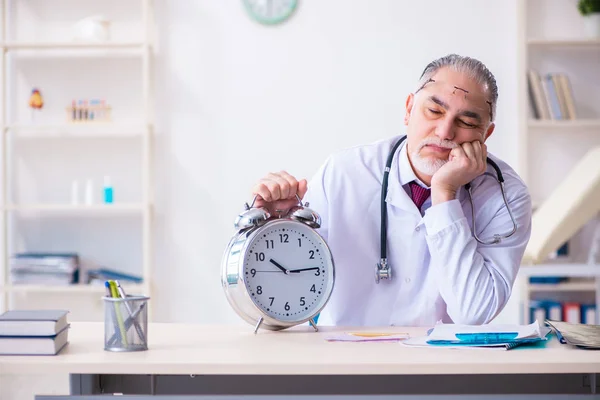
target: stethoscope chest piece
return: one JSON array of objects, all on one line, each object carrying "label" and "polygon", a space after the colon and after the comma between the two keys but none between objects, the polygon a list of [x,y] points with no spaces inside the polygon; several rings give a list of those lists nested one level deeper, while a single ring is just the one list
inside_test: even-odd
[{"label": "stethoscope chest piece", "polygon": [[377,284],[381,280],[391,280],[392,276],[391,269],[387,262],[387,259],[381,259],[379,263],[377,263],[376,275],[375,280]]}]

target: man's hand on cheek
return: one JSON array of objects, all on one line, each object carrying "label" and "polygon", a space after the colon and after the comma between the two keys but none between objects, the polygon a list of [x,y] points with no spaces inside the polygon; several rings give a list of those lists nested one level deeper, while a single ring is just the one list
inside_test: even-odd
[{"label": "man's hand on cheek", "polygon": [[431,186],[432,205],[434,205],[455,199],[458,188],[471,181],[485,172],[487,164],[487,145],[478,141],[466,142],[459,146],[451,150],[448,162],[439,169],[432,177]]}]

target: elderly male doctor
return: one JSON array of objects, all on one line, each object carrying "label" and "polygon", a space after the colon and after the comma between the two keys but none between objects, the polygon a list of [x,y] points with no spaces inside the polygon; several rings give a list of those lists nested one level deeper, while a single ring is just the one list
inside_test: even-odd
[{"label": "elderly male doctor", "polygon": [[[498,90],[494,76],[480,61],[467,57],[448,55],[432,62],[425,69],[414,93],[407,95],[405,117],[406,139],[393,154],[384,206],[387,211],[387,256],[392,278],[375,280],[377,264],[380,260],[382,184],[387,158],[400,136],[340,151],[330,156],[311,181],[298,180],[286,172],[270,173],[256,184],[252,192],[258,195],[257,206],[266,206],[272,213],[296,205],[295,194],[304,199],[322,218],[320,233],[330,246],[336,266],[336,283],[329,302],[320,314],[318,324],[352,326],[429,326],[439,321],[467,324],[484,324],[494,319],[507,304],[531,230],[531,200],[527,188],[510,166],[488,153],[485,142],[493,132]],[[514,225],[504,200],[496,173],[486,160],[487,155],[499,166],[505,181],[506,202],[512,212],[517,228],[511,236]],[[471,185],[475,224],[472,232],[472,209],[467,190],[463,187],[467,182]],[[474,232],[482,242],[492,242],[495,234],[508,237],[495,244],[482,244],[475,239]]]}]

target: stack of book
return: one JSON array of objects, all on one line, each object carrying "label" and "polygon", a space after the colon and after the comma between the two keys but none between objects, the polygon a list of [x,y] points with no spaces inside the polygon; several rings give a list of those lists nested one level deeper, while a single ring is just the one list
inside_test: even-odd
[{"label": "stack of book", "polygon": [[59,353],[68,343],[68,335],[69,325],[67,321],[68,310],[10,310],[0,315],[0,355],[54,355]]},{"label": "stack of book", "polygon": [[67,285],[79,282],[79,258],[77,254],[73,253],[18,253],[11,257],[10,267],[11,281],[14,284],[31,284],[54,285]]},{"label": "stack of book", "polygon": [[548,319],[555,321],[562,321],[574,324],[581,324],[596,325],[596,305],[592,303],[583,303],[575,301],[567,301],[563,302],[550,299],[539,299],[530,301],[530,308],[529,312],[531,321],[536,320],[541,323]]},{"label": "stack of book", "polygon": [[576,111],[574,96],[570,81],[566,74],[558,73],[541,74],[532,69],[528,71],[528,84],[530,100],[532,107],[533,115],[535,119],[551,120],[572,120],[577,119],[577,109]]}]

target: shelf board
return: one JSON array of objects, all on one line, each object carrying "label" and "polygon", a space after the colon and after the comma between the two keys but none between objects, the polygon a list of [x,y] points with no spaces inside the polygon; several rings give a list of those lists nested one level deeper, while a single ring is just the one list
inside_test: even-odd
[{"label": "shelf board", "polygon": [[[0,285],[0,291],[27,293],[79,293],[104,294],[106,289],[103,285],[95,284],[89,284],[57,285],[24,284],[23,284],[11,284],[4,286]],[[135,294],[145,292],[147,291],[145,284],[136,284],[126,283],[122,281],[121,283],[128,294]]]},{"label": "shelf board", "polygon": [[82,204],[78,205],[68,204],[9,204],[2,209],[9,211],[28,211],[51,212],[71,212],[76,213],[80,212],[99,213],[111,213],[134,212],[142,212],[145,206],[141,203],[115,203],[111,204],[96,204],[90,205]]},{"label": "shelf board", "polygon": [[600,128],[600,119],[586,119],[564,120],[539,120],[533,119],[528,122],[529,127],[534,128]]},{"label": "shelf board", "polygon": [[526,42],[531,46],[558,47],[600,47],[600,38],[584,38],[562,39],[549,39],[531,38]]},{"label": "shelf board", "polygon": [[93,122],[91,123],[71,123],[42,125],[30,124],[16,124],[10,125],[5,128],[8,132],[13,132],[15,137],[24,138],[98,138],[102,137],[111,138],[124,138],[139,137],[150,131],[150,125],[138,124],[123,124],[108,122]]},{"label": "shelf board", "polygon": [[146,44],[143,42],[83,42],[74,41],[70,42],[3,42],[0,47],[10,50],[24,50],[28,49],[33,50],[45,50],[68,49],[82,49],[86,50],[101,49],[140,49]]},{"label": "shelf board", "polygon": [[600,277],[600,265],[581,264],[573,263],[557,263],[555,264],[523,265],[519,270],[519,274],[526,277]]},{"label": "shelf board", "polygon": [[534,292],[546,292],[550,291],[571,292],[590,292],[596,290],[596,283],[593,281],[580,281],[570,282],[562,282],[555,284],[528,284],[529,291]]},{"label": "shelf board", "polygon": [[0,48],[6,51],[15,53],[13,54],[20,58],[46,58],[79,57],[137,57],[141,56],[146,45],[144,42],[109,42],[105,43],[83,42],[74,42],[7,42],[0,44]]}]

